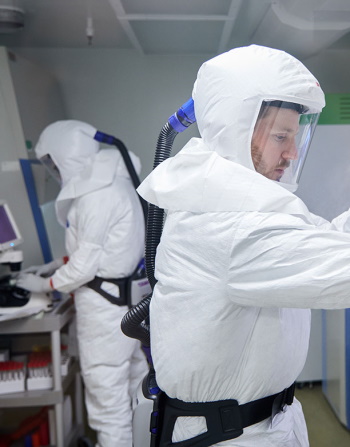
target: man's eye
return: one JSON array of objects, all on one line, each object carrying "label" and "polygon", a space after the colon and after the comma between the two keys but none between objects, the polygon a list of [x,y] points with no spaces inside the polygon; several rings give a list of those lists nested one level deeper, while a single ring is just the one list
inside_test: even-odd
[{"label": "man's eye", "polygon": [[286,138],[286,136],[284,135],[274,135],[275,140],[279,142],[283,142]]}]

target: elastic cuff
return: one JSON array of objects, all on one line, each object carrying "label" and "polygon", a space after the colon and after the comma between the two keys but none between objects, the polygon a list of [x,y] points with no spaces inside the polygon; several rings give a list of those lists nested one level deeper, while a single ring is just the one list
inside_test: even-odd
[{"label": "elastic cuff", "polygon": [[55,288],[54,287],[52,278],[50,278],[49,284],[52,290],[53,289],[54,291]]}]

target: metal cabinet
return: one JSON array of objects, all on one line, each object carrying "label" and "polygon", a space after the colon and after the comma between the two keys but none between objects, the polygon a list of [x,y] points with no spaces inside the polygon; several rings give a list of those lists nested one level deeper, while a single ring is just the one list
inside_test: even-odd
[{"label": "metal cabinet", "polygon": [[[0,335],[7,334],[38,334],[49,333],[50,337],[52,356],[52,364],[53,386],[52,390],[36,390],[0,395],[0,408],[26,407],[45,406],[53,406],[55,417],[56,447],[64,447],[68,446],[82,434],[83,430],[82,403],[82,383],[78,363],[76,359],[71,363],[67,376],[62,377],[61,370],[61,332],[63,328],[72,323],[75,317],[74,305],[71,298],[67,297],[55,304],[53,310],[44,314],[42,318],[31,317],[0,322]],[[71,431],[66,439],[64,439],[63,408],[64,396],[67,389],[74,379],[75,383],[75,423]]]}]

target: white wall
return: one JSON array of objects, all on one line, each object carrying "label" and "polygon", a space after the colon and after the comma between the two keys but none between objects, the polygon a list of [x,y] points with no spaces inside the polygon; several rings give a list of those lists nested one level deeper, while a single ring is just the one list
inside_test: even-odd
[{"label": "white wall", "polygon": [[[145,177],[152,169],[155,146],[159,132],[169,116],[191,96],[193,85],[199,65],[213,55],[181,56],[143,56],[134,51],[122,50],[100,50],[87,48],[82,50],[63,49],[59,50],[17,49],[12,50],[38,63],[55,74],[61,86],[67,117],[88,122],[102,131],[112,134],[122,140],[128,148],[140,156],[143,168],[141,178]],[[174,146],[174,153],[192,136],[197,134],[196,126],[177,137]]]},{"label": "white wall", "polygon": [[[29,60],[36,61],[48,70],[54,73],[60,84],[68,118],[86,121],[103,131],[110,133],[121,139],[128,148],[140,156],[143,166],[141,178],[143,178],[152,170],[154,151],[159,131],[169,116],[191,96],[192,87],[199,67],[203,62],[215,55],[183,55],[172,56],[140,55],[137,51],[87,48],[88,49],[15,49],[16,52],[24,54]],[[329,93],[350,92],[350,60],[348,52],[341,50],[328,50],[303,62],[319,80],[324,90]],[[192,136],[198,135],[196,125],[176,138],[173,154]]]},{"label": "white wall", "polygon": [[319,81],[323,90],[327,93],[350,93],[350,52],[346,50],[326,50],[318,55],[307,59],[308,60],[303,61],[306,66],[310,69]]},{"label": "white wall", "polygon": [[[66,115],[63,103],[62,93],[59,85],[55,77],[36,64],[25,58],[19,56],[9,51],[9,65],[17,103],[25,140],[31,142],[34,147],[36,143],[43,127],[55,120],[64,119]],[[27,154],[30,158],[36,158],[34,152],[29,150]]]}]

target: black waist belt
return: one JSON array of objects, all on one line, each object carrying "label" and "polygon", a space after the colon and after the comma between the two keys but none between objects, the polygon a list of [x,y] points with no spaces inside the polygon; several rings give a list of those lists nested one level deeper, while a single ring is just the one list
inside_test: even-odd
[{"label": "black waist belt", "polygon": [[[120,306],[124,306],[127,305],[127,285],[129,277],[117,279],[111,278],[102,278],[95,275],[94,279],[85,284],[85,285],[93,290],[98,293],[106,299],[113,304]],[[101,286],[103,282],[108,282],[118,286],[119,288],[119,292],[120,296],[116,297],[103,290]]]},{"label": "black waist belt", "polygon": [[[177,447],[208,447],[216,443],[236,438],[243,434],[243,429],[271,417],[283,410],[284,406],[293,404],[295,384],[279,393],[247,403],[239,405],[237,400],[224,400],[212,402],[198,403],[190,403],[175,399],[165,396],[164,407],[164,416],[160,441],[160,447],[176,446]],[[190,439],[174,443],[172,441],[172,436],[175,423],[177,418],[185,416],[201,416],[206,418],[207,431]]]},{"label": "black waist belt", "polygon": [[[148,290],[144,291],[144,289],[139,289],[135,296],[133,293],[133,283],[136,282],[137,286],[145,286],[143,279],[148,282],[147,278],[144,259],[141,259],[132,274],[129,276],[121,278],[103,278],[96,275],[92,280],[85,284],[85,286],[90,288],[99,294],[113,304],[120,306],[127,306],[130,308],[135,304],[134,300],[139,300],[144,297],[140,292],[145,293],[145,296],[149,294]],[[113,284],[119,287],[119,296],[117,297],[107,292],[101,287],[104,282]],[[139,284],[141,280],[143,284]]]}]

